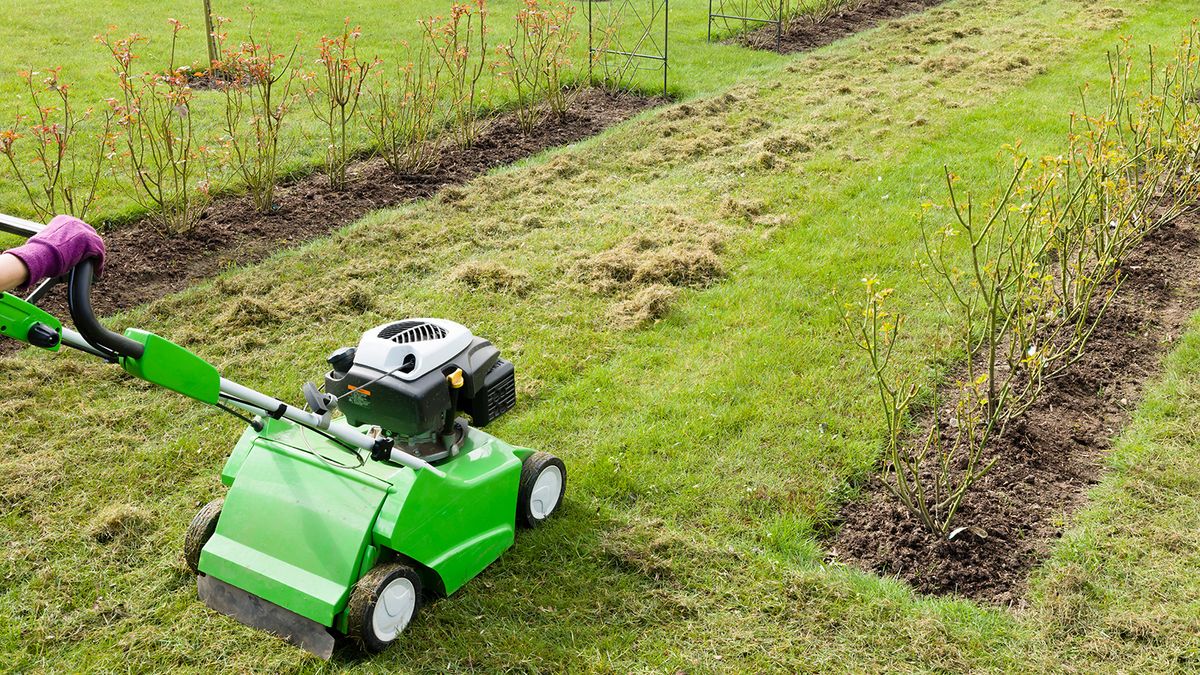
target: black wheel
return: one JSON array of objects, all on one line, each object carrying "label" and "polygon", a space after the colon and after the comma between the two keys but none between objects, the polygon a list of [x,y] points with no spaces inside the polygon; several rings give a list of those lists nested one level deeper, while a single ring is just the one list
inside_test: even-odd
[{"label": "black wheel", "polygon": [[420,606],[422,588],[420,579],[416,571],[406,565],[393,563],[376,566],[357,582],[352,592],[347,609],[349,636],[367,652],[378,653],[387,648],[408,626]]},{"label": "black wheel", "polygon": [[546,520],[561,504],[565,492],[566,472],[564,463],[556,457],[546,452],[536,452],[524,461],[519,484],[517,511],[517,521],[519,525],[531,528],[536,527]]},{"label": "black wheel", "polygon": [[187,566],[194,573],[198,573],[198,565],[202,549],[215,531],[223,504],[223,499],[216,499],[204,505],[192,520],[187,529],[184,541],[184,555]]}]

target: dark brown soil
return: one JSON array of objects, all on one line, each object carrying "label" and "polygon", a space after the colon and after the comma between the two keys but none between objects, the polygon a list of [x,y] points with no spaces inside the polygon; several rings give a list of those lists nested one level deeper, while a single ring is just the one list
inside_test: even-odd
[{"label": "dark brown soil", "polygon": [[800,19],[793,21],[791,26],[777,41],[777,31],[774,25],[763,26],[734,38],[737,43],[756,49],[775,50],[785,54],[803,52],[825,46],[845,37],[871,28],[882,22],[922,11],[930,7],[940,4],[946,0],[867,0],[858,6],[840,11],[827,19],[814,23]]},{"label": "dark brown soil", "polygon": [[1191,313],[1200,306],[1200,216],[1193,212],[1160,229],[1145,241],[1123,267],[1128,275],[1091,341],[1088,353],[1062,377],[1051,382],[1030,411],[991,444],[988,452],[1000,461],[969,493],[955,525],[982,528],[987,537],[966,533],[948,542],[928,533],[875,478],[866,488],[866,497],[843,508],[843,523],[830,544],[832,558],[881,574],[899,577],[926,594],[953,594],[1006,605],[1021,605],[1028,572],[1045,557],[1054,539],[1060,536],[1062,519],[1085,502],[1087,489],[1099,480],[1101,459],[1118,429],[1126,422],[1147,378],[1158,370],[1161,357],[1180,336]]},{"label": "dark brown soil", "polygon": [[203,69],[198,67],[194,67],[186,72],[187,84],[191,89],[202,91],[219,90],[226,80],[219,75],[210,70]]},{"label": "dark brown soil", "polygon": [[[101,316],[173,293],[230,266],[254,263],[282,249],[325,235],[356,220],[369,211],[428,196],[447,186],[461,184],[487,171],[548,149],[584,139],[649,107],[662,103],[663,99],[592,89],[579,93],[565,120],[545,123],[529,134],[522,132],[513,116],[501,116],[493,121],[475,145],[467,149],[452,147],[444,149],[435,168],[424,174],[398,176],[378,160],[363,161],[351,167],[349,188],[339,192],[331,189],[325,176],[318,173],[280,186],[276,191],[277,211],[265,215],[258,212],[247,197],[221,198],[208,207],[199,225],[189,234],[172,236],[161,233],[150,222],[138,222],[105,234],[108,254],[104,278],[94,289],[94,305]],[[42,303],[51,313],[66,318],[65,290],[57,289]],[[8,349],[19,346],[10,340]]]}]

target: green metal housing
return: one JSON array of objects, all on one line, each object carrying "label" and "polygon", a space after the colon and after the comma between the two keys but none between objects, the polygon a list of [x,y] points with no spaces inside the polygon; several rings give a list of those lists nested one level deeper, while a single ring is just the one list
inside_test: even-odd
[{"label": "green metal housing", "polygon": [[320,434],[284,420],[267,420],[262,433],[249,428],[235,447],[222,472],[222,480],[229,488],[216,532],[203,548],[198,570],[323,625],[346,631],[344,611],[354,584],[383,557],[398,557],[419,569],[426,587],[450,595],[499,557],[514,541],[518,486],[522,462],[533,451],[514,447],[473,428],[459,454],[437,465],[446,477],[358,457]]}]

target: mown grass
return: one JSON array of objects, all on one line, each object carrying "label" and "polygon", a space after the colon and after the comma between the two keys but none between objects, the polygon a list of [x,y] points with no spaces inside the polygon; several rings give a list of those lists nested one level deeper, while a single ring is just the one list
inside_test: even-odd
[{"label": "mown grass", "polygon": [[1194,318],[1189,332],[1165,362],[1165,373],[1149,392],[1108,460],[1108,476],[1092,493],[1090,506],[1077,516],[1052,559],[1036,577],[1032,594],[1034,615],[1048,627],[1049,637],[1076,661],[1122,663],[1129,672],[1159,670],[1194,671],[1200,667],[1200,552],[1194,544],[1200,532],[1200,416],[1197,412],[1200,390],[1200,325]]},{"label": "mown grass", "polygon": [[[98,3],[55,2],[52,8],[34,0],[13,0],[5,4],[6,21],[0,23],[0,124],[6,126],[16,114],[29,114],[27,90],[17,73],[61,66],[63,79],[72,85],[72,98],[76,106],[103,108],[105,99],[118,96],[109,53],[92,38],[110,30],[118,37],[137,32],[150,40],[139,48],[138,72],[167,66],[171,38],[167,18],[177,18],[191,27],[180,38],[177,62],[202,66],[206,61],[202,2],[180,4],[164,1],[105,0]],[[352,0],[335,3],[254,3],[256,36],[269,35],[278,50],[285,50],[294,35],[301,36],[297,63],[314,58],[318,37],[340,32],[345,17],[363,28],[359,53],[366,59],[378,54],[390,76],[398,64],[410,61],[408,44],[415,44],[423,37],[419,19],[448,15],[452,0],[417,0],[400,4]],[[779,56],[743,48],[717,49],[704,42],[708,7],[699,3],[685,3],[671,9],[670,90],[673,96],[685,97],[724,88],[751,69],[779,62]],[[319,166],[323,155],[322,130],[302,96],[289,123],[287,171],[300,172]],[[120,175],[103,181],[100,205],[92,212],[97,222],[128,219],[138,214]],[[489,42],[493,47],[514,34],[514,16],[523,0],[488,0]],[[217,147],[223,100],[219,92],[201,92],[195,107],[209,146]],[[0,211],[28,217],[32,213],[6,162],[0,169]],[[587,77],[587,3],[571,2],[577,9],[572,25],[580,36],[571,55],[575,77]],[[232,44],[244,36],[248,17],[243,2],[213,2],[214,13],[234,19],[227,29]],[[514,98],[506,81],[489,70],[484,77],[485,107],[504,108]],[[233,178],[226,161],[216,154],[209,163],[217,190],[229,187]],[[661,93],[661,76],[646,72],[636,75],[627,85],[651,93]],[[362,129],[353,142],[362,150],[370,145]],[[634,30],[633,19],[622,22],[628,32]],[[489,64],[500,57],[489,52]]]},{"label": "mown grass", "polygon": [[[0,661],[15,670],[591,671],[1170,670],[1195,646],[1187,540],[1194,484],[1166,460],[1187,438],[1172,417],[1187,408],[1196,338],[1192,336],[1114,460],[1113,476],[1044,574],[1029,610],[1018,612],[914,595],[906,586],[827,562],[819,537],[874,463],[879,443],[867,373],[840,333],[832,289],[852,290],[865,273],[881,273],[915,317],[898,365],[935,378],[947,355],[939,321],[908,267],[920,238],[913,217],[922,199],[939,199],[942,163],[988,190],[1009,165],[1001,146],[1018,138],[1034,156],[1057,149],[1080,83],[1106,78],[1104,52],[1121,32],[1161,47],[1176,40],[1191,12],[1171,2],[959,0],[815,53],[784,60],[722,92],[644,116],[581,145],[531,160],[430,200],[373,215],[332,237],[123,315],[113,324],[147,326],[194,349],[232,378],[281,395],[320,377],[323,356],[370,326],[401,315],[447,316],[494,340],[517,363],[523,403],[493,430],[509,441],[551,451],[568,461],[570,492],[561,519],[520,538],[517,547],[457,595],[429,606],[400,646],[372,660],[344,652],[327,665],[209,611],[197,601],[177,547],[197,506],[220,493],[217,476],[237,423],[76,356],[27,353],[3,358],[0,443],[10,451],[0,461]],[[617,330],[615,310],[650,286],[678,289],[675,302],[659,322],[637,330]],[[510,269],[522,283],[469,288],[473,261]],[[1137,597],[1139,578],[1169,574],[1152,597]],[[102,544],[95,532],[119,533]]]}]

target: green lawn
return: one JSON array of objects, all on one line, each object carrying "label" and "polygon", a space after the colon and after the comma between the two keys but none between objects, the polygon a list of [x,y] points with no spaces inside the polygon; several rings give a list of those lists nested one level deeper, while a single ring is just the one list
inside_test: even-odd
[{"label": "green lawn", "polygon": [[[1082,82],[1104,83],[1105,52],[1121,34],[1164,47],[1175,42],[1194,11],[1170,1],[953,0],[942,7],[807,55],[778,59],[721,83],[721,91],[643,116],[588,142],[522,163],[430,200],[371,215],[336,235],[115,318],[113,324],[146,326],[195,350],[232,378],[281,395],[321,376],[323,356],[370,326],[401,315],[450,316],[493,340],[516,362],[523,403],[493,430],[508,441],[554,452],[569,466],[569,494],[561,519],[520,538],[516,548],[455,596],[428,606],[401,644],[375,660],[340,654],[328,665],[213,613],[199,603],[179,553],[183,530],[198,505],[220,494],[217,473],[238,430],[235,422],[76,356],[24,353],[0,359],[9,380],[1,384],[0,541],[0,662],[15,670],[496,671],[1137,671],[1194,669],[1200,644],[1195,545],[1199,461],[1194,437],[1200,331],[1187,336],[1120,443],[1107,478],[1038,576],[1028,608],[1012,610],[917,596],[902,584],[826,562],[820,536],[876,460],[880,438],[867,371],[840,333],[832,290],[851,290],[868,273],[881,274],[913,317],[897,366],[935,377],[946,352],[941,320],[908,266],[920,241],[915,216],[922,199],[939,199],[942,164],[990,192],[1008,165],[1000,146],[1019,138],[1033,156],[1058,150]],[[683,289],[664,321],[636,330],[614,328],[612,312],[643,289],[605,279],[603,270],[618,264],[645,265],[643,275],[665,285],[724,270],[715,285]],[[492,260],[527,278],[522,291],[472,290],[451,279],[461,263]],[[363,314],[349,316],[341,298],[365,288],[375,300]],[[118,534],[102,545],[92,535],[98,527]],[[742,51],[713,47],[717,61]],[[265,315],[238,310],[269,303]]]},{"label": "green lawn", "polygon": [[[64,80],[72,83],[75,105],[102,108],[104,100],[117,95],[109,52],[92,38],[111,30],[117,37],[137,32],[150,40],[140,47],[139,69],[148,70],[167,65],[170,43],[169,18],[177,18],[191,27],[181,35],[178,61],[199,64],[207,62],[202,3],[120,0],[86,3],[63,0],[13,0],[5,5],[6,21],[0,23],[0,123],[6,125],[17,113],[28,114],[26,88],[17,73],[62,66]],[[318,37],[339,32],[346,17],[364,29],[359,49],[362,57],[380,56],[388,72],[410,60],[407,43],[415,44],[423,34],[417,20],[450,12],[451,0],[408,0],[402,3],[351,0],[335,3],[254,3],[257,35],[269,34],[281,50],[295,34],[301,39],[298,62],[313,58]],[[707,4],[692,1],[671,8],[670,89],[673,96],[687,97],[724,88],[755,69],[782,61],[778,55],[740,48],[717,48],[706,43]],[[302,97],[289,136],[291,147],[288,169],[301,170],[319,164],[323,153],[322,131]],[[488,0],[490,44],[495,45],[513,35],[516,9],[524,5],[522,0]],[[135,208],[118,179],[105,180],[95,221],[129,216]],[[0,211],[27,216],[31,213],[23,193],[9,176],[7,162],[0,166]],[[577,9],[572,26],[580,34],[571,58],[576,76],[586,77],[587,2],[571,2]],[[217,92],[200,93],[198,111],[207,137],[217,138],[223,97]],[[246,3],[215,0],[214,13],[235,19],[227,28],[232,42],[243,35],[247,21]],[[508,106],[512,97],[506,81],[489,70],[483,80],[488,106]],[[645,71],[630,83],[651,93],[661,93],[661,76]],[[227,163],[215,156],[210,164],[216,186],[228,185]],[[364,148],[369,141],[361,134],[355,143]],[[633,23],[621,24],[633,32]],[[491,52],[489,63],[499,58]]]}]

